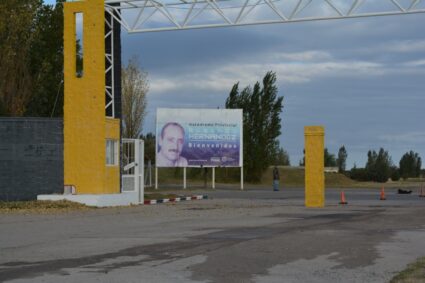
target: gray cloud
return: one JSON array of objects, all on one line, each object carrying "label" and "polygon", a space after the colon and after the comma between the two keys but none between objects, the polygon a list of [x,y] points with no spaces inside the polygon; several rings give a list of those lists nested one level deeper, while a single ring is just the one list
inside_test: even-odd
[{"label": "gray cloud", "polygon": [[[160,64],[149,69],[153,86],[150,96],[150,108],[182,105],[188,102],[191,107],[221,107],[233,83],[240,81],[242,87],[261,79],[267,70],[277,71],[280,94],[285,96],[285,107],[282,116],[283,126],[280,141],[290,154],[292,163],[297,164],[302,157],[304,126],[320,124],[326,127],[326,144],[335,154],[341,145],[346,145],[349,155],[349,166],[356,162],[359,167],[365,164],[367,150],[383,147],[388,150],[396,164],[404,152],[412,149],[425,156],[424,143],[413,139],[396,142],[395,137],[417,132],[423,128],[425,99],[423,95],[425,70],[423,65],[425,50],[420,48],[425,41],[420,28],[425,22],[424,15],[313,23],[306,23],[217,30],[211,33],[207,29],[202,36],[200,31],[195,32],[207,40],[204,46],[196,37],[191,40],[184,36],[186,43],[177,43],[177,51],[186,46],[181,58],[169,58],[174,64]],[[209,43],[221,41],[228,49],[215,48]],[[191,57],[192,43],[203,47],[201,52],[194,50],[195,56]],[[146,129],[154,129],[153,112],[146,125]],[[151,61],[162,58],[153,51],[149,56]],[[168,51],[177,56],[173,45]]]}]

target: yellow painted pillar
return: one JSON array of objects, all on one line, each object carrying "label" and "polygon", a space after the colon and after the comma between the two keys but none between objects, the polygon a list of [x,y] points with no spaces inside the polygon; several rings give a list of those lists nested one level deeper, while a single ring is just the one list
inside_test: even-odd
[{"label": "yellow painted pillar", "polygon": [[[120,133],[120,124],[119,119],[106,118],[105,113],[105,19],[104,0],[88,0],[84,1],[64,3],[64,181],[65,185],[74,185],[78,194],[95,194],[120,193],[120,181],[119,162],[114,165],[106,165],[106,140],[112,140],[119,143]],[[81,13],[83,18],[83,76],[77,77],[76,71],[76,13]]]},{"label": "yellow painted pillar", "polygon": [[325,188],[324,163],[324,127],[320,126],[307,126],[304,128],[305,134],[305,207],[324,207],[325,201],[324,186]]}]

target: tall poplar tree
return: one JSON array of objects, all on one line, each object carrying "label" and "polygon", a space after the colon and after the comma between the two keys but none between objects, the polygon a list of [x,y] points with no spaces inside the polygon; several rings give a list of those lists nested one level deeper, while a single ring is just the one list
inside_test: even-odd
[{"label": "tall poplar tree", "polygon": [[392,160],[388,152],[381,147],[378,153],[374,150],[369,150],[367,156],[368,154],[368,159],[365,168],[367,175],[368,180],[379,182],[386,182],[391,174]]},{"label": "tall poplar tree", "polygon": [[348,154],[347,153],[345,146],[344,145],[339,148],[337,160],[338,169],[339,173],[343,173],[346,169],[346,162]]},{"label": "tall poplar tree", "polygon": [[329,152],[327,148],[325,148],[324,151],[324,166],[327,167],[336,167],[337,163],[336,158],[335,160],[335,155],[330,153]]},{"label": "tall poplar tree", "polygon": [[276,85],[276,74],[270,70],[263,78],[262,85],[258,82],[251,88],[250,86],[246,87],[239,93],[239,83],[235,84],[232,88],[226,101],[226,108],[235,109],[243,109],[243,126],[244,160],[245,176],[248,181],[258,182],[261,178],[262,174],[269,166],[275,162],[279,149],[279,143],[277,139],[281,133],[281,120],[280,115],[283,109],[283,97],[278,95],[278,89]]}]

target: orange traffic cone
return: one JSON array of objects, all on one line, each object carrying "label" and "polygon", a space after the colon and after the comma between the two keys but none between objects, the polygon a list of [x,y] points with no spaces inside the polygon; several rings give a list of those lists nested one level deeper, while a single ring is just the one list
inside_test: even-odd
[{"label": "orange traffic cone", "polygon": [[345,205],[349,203],[346,201],[344,191],[341,191],[340,201],[339,204]]},{"label": "orange traffic cone", "polygon": [[386,200],[385,194],[384,187],[381,188],[380,196],[380,200]]}]

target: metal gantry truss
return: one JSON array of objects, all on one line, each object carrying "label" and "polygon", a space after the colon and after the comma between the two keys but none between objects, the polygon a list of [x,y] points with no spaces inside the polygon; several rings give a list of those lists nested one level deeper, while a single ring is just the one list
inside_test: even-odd
[{"label": "metal gantry truss", "polygon": [[105,18],[105,23],[106,27],[105,40],[106,49],[105,56],[105,84],[106,82],[105,91],[105,108],[106,116],[114,118],[115,116],[115,105],[114,101],[115,93],[114,65],[114,26],[113,22],[114,18],[111,16]]},{"label": "metal gantry truss", "polygon": [[221,27],[296,22],[367,17],[421,13],[425,13],[425,0],[105,0],[105,9],[130,33],[164,31]]},{"label": "metal gantry truss", "polygon": [[223,27],[266,24],[300,22],[325,20],[412,14],[419,13],[425,13],[425,0],[105,0],[105,9],[108,15],[106,22],[107,32],[104,39],[108,46],[106,54],[106,116],[115,117],[115,108],[114,45],[114,22],[118,22],[128,33],[137,33]]}]

